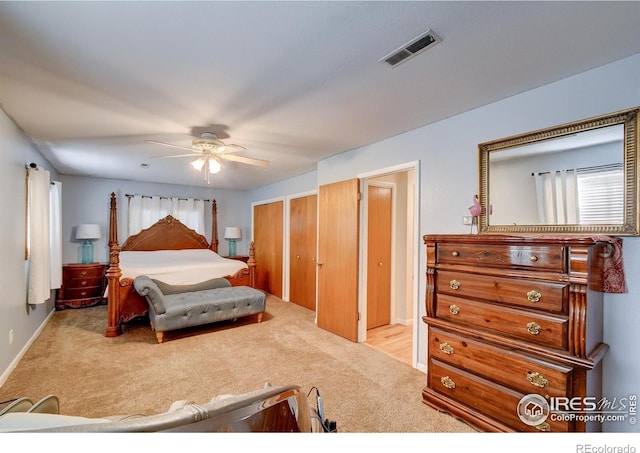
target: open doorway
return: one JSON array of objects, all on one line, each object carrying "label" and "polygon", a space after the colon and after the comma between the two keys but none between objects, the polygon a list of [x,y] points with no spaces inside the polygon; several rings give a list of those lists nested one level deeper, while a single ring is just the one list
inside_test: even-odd
[{"label": "open doorway", "polygon": [[362,277],[360,311],[362,315],[359,327],[360,341],[413,366],[416,364],[415,325],[414,315],[417,302],[417,289],[415,284],[416,260],[415,232],[416,200],[415,168],[411,167],[369,175],[362,179],[363,204],[362,209]]}]

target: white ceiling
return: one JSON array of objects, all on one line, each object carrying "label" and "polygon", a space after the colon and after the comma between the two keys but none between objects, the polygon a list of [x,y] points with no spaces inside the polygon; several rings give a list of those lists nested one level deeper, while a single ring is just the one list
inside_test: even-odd
[{"label": "white ceiling", "polygon": [[[321,159],[395,135],[640,52],[640,2],[550,2],[510,2],[288,1],[112,2],[0,1],[0,104],[62,174],[205,186],[204,178],[189,165],[190,159],[152,159],[156,156],[175,154],[177,150],[144,142],[151,139],[189,147],[192,137],[204,131],[215,132],[226,141],[248,148],[237,154],[271,161],[266,169],[226,161],[222,172],[211,178],[211,188],[250,189],[313,170]],[[378,60],[431,28],[443,41],[394,69]]]}]

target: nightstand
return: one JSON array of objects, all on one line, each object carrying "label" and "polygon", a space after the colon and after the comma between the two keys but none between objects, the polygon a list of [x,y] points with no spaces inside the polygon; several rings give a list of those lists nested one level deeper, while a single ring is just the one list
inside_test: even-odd
[{"label": "nightstand", "polygon": [[83,264],[76,263],[63,265],[62,285],[58,293],[55,304],[57,310],[62,310],[66,308],[78,308],[107,303],[104,296],[107,283],[105,275],[108,265],[101,263],[95,263]]},{"label": "nightstand", "polygon": [[232,259],[242,261],[246,263],[248,262],[249,256],[246,256],[242,255],[240,256],[223,256],[223,258]]}]

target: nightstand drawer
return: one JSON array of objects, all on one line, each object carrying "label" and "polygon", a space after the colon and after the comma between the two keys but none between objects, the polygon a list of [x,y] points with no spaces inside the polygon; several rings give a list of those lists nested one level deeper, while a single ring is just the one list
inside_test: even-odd
[{"label": "nightstand drawer", "polygon": [[503,334],[537,344],[545,345],[566,350],[568,346],[568,317],[525,310],[521,310],[505,306],[463,299],[441,294],[437,301],[437,317],[444,318],[457,323],[462,323],[493,331],[498,334]]},{"label": "nightstand drawer", "polygon": [[102,286],[103,278],[105,277],[90,277],[86,278],[71,278],[63,280],[63,284],[67,288],[71,289],[72,288],[85,288],[98,286]]},{"label": "nightstand drawer", "polygon": [[63,268],[63,279],[72,278],[79,278],[102,277],[104,274],[104,265],[88,265],[84,266],[76,265],[70,265]]},{"label": "nightstand drawer", "polygon": [[65,299],[78,299],[99,297],[103,296],[103,287],[87,287],[85,288],[79,288],[65,289],[64,294]]},{"label": "nightstand drawer", "polygon": [[532,246],[522,245],[515,245],[508,247],[489,244],[460,244],[444,243],[437,245],[437,264],[458,264],[474,266],[483,266],[505,268],[525,268],[529,270],[538,270],[562,272],[566,269],[565,247],[551,245],[547,246],[539,245]]},{"label": "nightstand drawer", "polygon": [[568,432],[571,427],[569,422],[560,422],[549,417],[537,427],[525,424],[518,416],[518,405],[521,399],[525,394],[515,391],[434,359],[429,361],[429,387],[440,393],[480,412],[491,416],[510,426],[517,431],[537,432],[541,431],[560,432]]},{"label": "nightstand drawer", "polygon": [[536,309],[560,313],[566,313],[566,304],[569,292],[569,284],[552,282],[472,274],[463,272],[445,271],[437,271],[436,278],[436,289],[438,293],[470,298],[488,300],[538,310]]},{"label": "nightstand drawer", "polygon": [[[480,342],[434,328],[430,328],[428,349],[430,357],[460,368],[523,393],[536,393],[545,397],[558,396],[565,396],[570,393],[571,382],[573,369],[565,365],[553,363],[488,344]],[[505,373],[506,368],[509,372]]]}]

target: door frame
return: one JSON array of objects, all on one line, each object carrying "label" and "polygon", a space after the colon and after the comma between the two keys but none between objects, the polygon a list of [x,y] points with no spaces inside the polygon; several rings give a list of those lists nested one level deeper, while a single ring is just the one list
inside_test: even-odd
[{"label": "door frame", "polygon": [[[371,178],[379,177],[393,173],[414,170],[413,189],[413,237],[408,239],[414,252],[412,269],[413,277],[411,296],[412,300],[412,366],[417,369],[418,363],[418,348],[420,319],[419,310],[419,284],[420,280],[419,267],[420,251],[422,250],[420,238],[420,161],[418,160],[359,174],[355,177],[360,179],[361,193],[365,188],[366,181]],[[359,291],[358,310],[361,315],[358,324],[358,342],[365,342],[367,328],[366,323],[366,263],[364,253],[366,246],[366,241],[362,239],[368,226],[364,220],[360,225],[360,234]],[[361,220],[365,214],[365,203],[361,203],[360,209]]]}]

